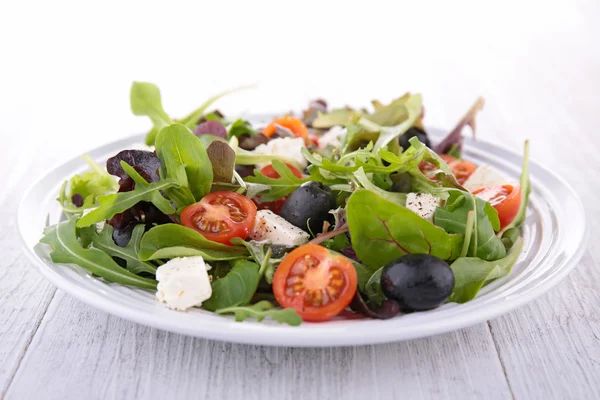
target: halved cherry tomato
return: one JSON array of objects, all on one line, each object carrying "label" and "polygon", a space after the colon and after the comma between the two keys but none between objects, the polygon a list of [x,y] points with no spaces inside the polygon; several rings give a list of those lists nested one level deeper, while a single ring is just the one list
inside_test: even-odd
[{"label": "halved cherry tomato", "polygon": [[288,129],[297,137],[302,138],[307,142],[308,136],[308,130],[305,124],[301,120],[291,116],[284,116],[274,120],[268,125],[263,129],[263,134],[269,137],[277,132],[276,125],[282,126]]},{"label": "halved cherry tomato", "polygon": [[[260,196],[257,196],[252,199],[256,205],[258,210],[270,210],[279,215],[284,204],[288,197],[288,196],[272,201],[266,202],[260,201]],[[271,178],[280,178],[279,174],[272,165],[267,165],[260,170],[260,173],[265,176]],[[299,178],[303,178],[303,174],[295,167],[289,164],[285,164],[292,172],[295,176]]]},{"label": "halved cherry tomato", "polygon": [[230,245],[230,240],[235,237],[246,238],[254,226],[256,217],[257,209],[254,203],[249,199],[244,196],[233,192],[223,191],[208,194],[202,198],[200,202],[188,206],[182,211],[181,216],[182,225],[197,231],[209,240]]},{"label": "halved cherry tomato", "polygon": [[[440,156],[448,165],[457,179],[458,183],[463,184],[471,175],[477,167],[476,165],[468,161],[459,159],[453,156],[446,154],[441,154]],[[437,166],[425,161],[420,163],[419,168],[423,173],[427,174],[437,169]]]},{"label": "halved cherry tomato", "polygon": [[357,289],[357,274],[351,262],[343,256],[330,253],[326,248],[318,245],[306,244],[289,253],[279,265],[274,275],[273,284],[273,291],[276,299],[281,306],[294,308],[305,321],[326,321],[340,314],[351,302]]},{"label": "halved cherry tomato", "polygon": [[500,222],[500,229],[502,229],[512,222],[516,216],[520,207],[521,197],[521,190],[520,186],[514,186],[508,184],[500,186],[486,187],[479,188],[471,193],[482,199],[487,201],[497,210]]}]

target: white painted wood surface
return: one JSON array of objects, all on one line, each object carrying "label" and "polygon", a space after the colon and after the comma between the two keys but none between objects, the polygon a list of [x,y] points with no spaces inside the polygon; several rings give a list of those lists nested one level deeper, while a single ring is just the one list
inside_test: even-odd
[{"label": "white painted wood surface", "polygon": [[[374,1],[348,9],[348,4],[302,4],[296,20],[312,18],[316,27],[292,30],[265,6],[260,14],[252,13],[255,1],[234,6],[187,4],[183,12],[142,4],[122,4],[91,10],[69,2],[0,4],[0,121],[2,186],[0,190],[0,399],[152,398],[253,399],[335,398],[375,400],[409,398],[600,399],[600,247],[595,244],[600,233],[600,179],[600,116],[600,57],[599,5],[592,1],[506,2],[494,6],[477,1],[392,6]],[[162,86],[166,109],[185,112],[206,95],[239,83],[261,81],[261,91],[224,100],[224,111],[265,111],[301,107],[307,98],[320,94],[336,103],[364,104],[373,97],[389,99],[407,89],[423,91],[429,125],[450,127],[477,95],[484,95],[488,101],[479,121],[479,137],[520,148],[523,138],[531,137],[533,158],[555,169],[577,189],[589,214],[590,246],[574,272],[548,294],[518,310],[484,324],[440,336],[403,343],[335,349],[277,349],[212,342],[158,331],[113,317],[74,300],[43,280],[21,253],[15,230],[14,209],[28,178],[87,149],[147,127],[147,122],[128,115],[127,88],[132,79],[151,79]],[[289,43],[304,44],[305,61],[299,63],[293,52],[280,55],[276,62],[266,62],[264,55]],[[204,63],[189,52],[203,42],[216,60],[233,59],[240,63]],[[209,15],[228,15],[227,30],[218,19],[205,17]],[[168,57],[174,54],[187,54],[192,63]],[[170,50],[159,57],[157,48]]]}]

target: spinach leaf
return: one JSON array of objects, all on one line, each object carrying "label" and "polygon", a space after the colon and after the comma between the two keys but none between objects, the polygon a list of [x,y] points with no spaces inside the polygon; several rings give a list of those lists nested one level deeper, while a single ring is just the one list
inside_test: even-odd
[{"label": "spinach leaf", "polygon": [[378,305],[381,305],[387,298],[383,293],[380,282],[382,273],[384,266],[375,271],[369,279],[365,287],[365,293],[369,299]]},{"label": "spinach leaf", "polygon": [[141,240],[145,232],[145,224],[140,224],[136,225],[132,233],[131,238],[126,247],[121,247],[116,244],[113,239],[113,227],[106,223],[100,234],[94,232],[92,240],[93,247],[103,251],[111,256],[120,258],[126,261],[126,269],[135,274],[146,272],[152,274],[156,274],[156,267],[151,264],[140,260],[138,254]]},{"label": "spinach leaf", "polygon": [[202,307],[210,311],[229,307],[242,306],[248,304],[256,291],[260,279],[259,272],[259,265],[253,262],[245,260],[238,260],[233,262],[233,269],[224,277],[216,280],[212,282],[212,295],[207,301],[203,302]]},{"label": "spinach leaf", "polygon": [[453,260],[459,256],[464,238],[462,235],[451,234],[423,219],[413,212],[402,206],[384,199],[372,192],[365,190],[357,190],[350,198],[347,205],[347,218],[352,240],[353,247],[358,257],[365,265],[377,269],[400,256],[413,253],[422,254],[430,254],[444,260]]},{"label": "spinach leaf", "polygon": [[162,180],[157,182],[153,182],[146,185],[137,184],[133,191],[123,192],[98,197],[99,206],[95,209],[77,221],[77,227],[83,227],[112,218],[116,214],[124,212],[136,204],[141,201],[153,202],[161,212],[168,214],[172,214],[176,211],[160,193],[160,191],[176,186],[178,184],[171,180]]},{"label": "spinach leaf", "polygon": [[[181,179],[181,166],[184,166],[190,190],[197,201],[204,196],[210,192],[211,187],[213,180],[213,174],[212,165],[205,149],[196,136],[187,128],[180,124],[174,124],[161,129],[156,138],[156,149],[157,155],[165,167],[165,174],[167,178],[177,179]],[[170,152],[169,159],[165,159],[165,153]]]},{"label": "spinach leaf", "polygon": [[[69,217],[75,214],[80,214],[85,210],[96,206],[96,201],[97,197],[117,190],[119,186],[114,177],[107,173],[105,169],[87,155],[80,157],[90,166],[91,170],[80,175],[74,175],[69,182],[65,181],[62,186],[58,200],[61,205],[66,216]],[[73,195],[80,195],[83,202],[79,207],[73,203]]]},{"label": "spinach leaf", "polygon": [[50,255],[53,262],[67,264],[75,264],[87,270],[93,274],[101,277],[111,282],[148,289],[156,289],[156,280],[141,277],[121,267],[107,254],[101,250],[92,247],[87,249],[83,248],[77,239],[76,232],[76,228],[77,218],[72,218],[68,220],[49,228],[40,242],[50,245],[52,249]]},{"label": "spinach leaf", "polygon": [[484,284],[500,277],[508,275],[513,267],[516,263],[523,247],[523,238],[518,238],[512,251],[504,258],[493,261],[485,261],[475,257],[462,257],[457,259],[450,265],[455,277],[455,286],[449,301],[453,302],[462,303],[466,302],[474,298]]},{"label": "spinach leaf", "polygon": [[296,177],[290,168],[278,160],[273,160],[272,164],[275,170],[280,176],[279,178],[269,178],[255,170],[254,176],[250,176],[245,179],[248,182],[258,184],[268,185],[269,189],[261,194],[261,201],[271,201],[279,199],[290,194],[291,193],[304,183],[309,181],[311,179],[305,178],[300,178]]},{"label": "spinach leaf", "polygon": [[246,247],[253,260],[260,266],[259,274],[260,278],[264,275],[266,281],[270,284],[272,283],[273,275],[276,268],[283,259],[284,258],[273,258],[270,246],[272,244],[268,241],[255,241],[253,240],[248,242],[240,238],[235,238],[230,241],[236,245],[242,245]]},{"label": "spinach leaf", "polygon": [[287,324],[293,326],[297,326],[302,323],[302,319],[293,308],[279,309],[275,309],[272,303],[266,300],[263,300],[251,306],[239,307],[231,307],[220,309],[215,311],[216,314],[234,314],[237,322],[241,322],[250,317],[257,319],[260,323],[265,317],[269,317],[278,322]]},{"label": "spinach leaf", "polygon": [[173,122],[163,108],[160,92],[157,86],[151,83],[145,82],[133,82],[130,93],[130,101],[131,109],[134,115],[143,116],[148,116],[152,121],[154,126],[150,132],[146,135],[146,144],[150,146],[154,144],[154,140],[157,133],[164,127],[171,124]]},{"label": "spinach leaf", "polygon": [[464,235],[467,229],[468,213],[474,211],[474,225],[470,239],[468,255],[478,257],[483,260],[490,261],[501,259],[506,256],[506,251],[501,239],[496,236],[495,231],[499,230],[500,224],[497,211],[487,202],[467,192],[463,192],[458,190],[449,190],[450,196],[446,202],[445,208],[438,207],[435,212],[435,216],[434,220],[436,225],[443,228],[446,232],[460,234]]},{"label": "spinach leaf", "polygon": [[141,241],[139,251],[139,256],[142,261],[190,256],[202,256],[206,261],[223,260],[229,260],[247,257],[248,253],[244,247],[236,246],[230,246],[211,241],[207,239],[199,233],[194,230],[178,224],[164,224],[152,228],[144,235]]},{"label": "spinach leaf", "polygon": [[508,233],[509,230],[513,228],[520,228],[523,223],[524,223],[529,200],[529,196],[531,192],[531,188],[529,176],[529,141],[525,141],[522,171],[520,179],[521,193],[522,191],[520,206],[517,214],[512,222],[504,228],[502,233]]}]

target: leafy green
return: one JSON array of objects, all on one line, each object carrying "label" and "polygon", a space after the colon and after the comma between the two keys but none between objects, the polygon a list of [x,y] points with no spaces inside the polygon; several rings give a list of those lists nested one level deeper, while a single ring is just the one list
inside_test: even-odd
[{"label": "leafy green", "polygon": [[361,114],[360,112],[347,108],[342,108],[340,109],[334,109],[329,113],[325,113],[319,112],[317,117],[312,123],[312,127],[321,129],[328,128],[338,125],[346,126],[355,122],[360,118]]},{"label": "leafy green", "polygon": [[[205,149],[196,136],[187,128],[180,124],[174,124],[161,129],[156,138],[156,151],[157,155],[163,164],[165,171],[163,172],[167,178],[176,179],[181,179],[181,166],[184,166],[187,179],[188,186],[197,201],[210,192],[213,179],[213,174],[212,165]],[[170,155],[165,156],[166,153]]]},{"label": "leafy green", "polygon": [[153,145],[155,137],[159,130],[173,122],[163,108],[160,92],[157,86],[151,83],[145,82],[133,82],[130,93],[130,101],[131,109],[134,115],[143,116],[147,116],[151,119],[154,126],[150,132],[146,135],[146,145]]},{"label": "leafy green", "polygon": [[375,143],[379,136],[380,131],[379,126],[372,130],[362,125],[356,124],[352,124],[347,127],[347,132],[344,138],[344,141],[342,145],[342,153],[346,154],[349,152],[356,151],[357,149],[366,147],[370,142]]},{"label": "leafy green", "polygon": [[321,243],[322,246],[334,251],[340,251],[340,250],[351,246],[350,242],[346,234],[340,234],[328,239]]},{"label": "leafy green", "polygon": [[358,186],[368,190],[376,194],[380,197],[396,204],[405,205],[407,196],[405,193],[389,192],[382,189],[373,184],[368,178],[361,167],[358,171],[354,172],[354,179]]},{"label": "leafy green", "polygon": [[302,319],[293,308],[277,309],[268,300],[264,300],[250,306],[240,307],[233,307],[223,308],[215,311],[216,314],[234,314],[237,322],[241,322],[250,317],[257,319],[260,323],[265,317],[269,317],[278,322],[287,324],[293,326],[297,326],[302,323]]},{"label": "leafy green", "polygon": [[[82,159],[90,166],[91,170],[80,175],[74,175],[69,182],[65,181],[62,186],[58,200],[67,216],[75,214],[81,214],[84,209],[95,207],[97,197],[117,190],[119,186],[115,178],[106,172],[100,165],[87,155],[82,155]],[[83,199],[83,206],[77,207],[73,202],[71,197],[76,194],[80,195]]]},{"label": "leafy green", "polygon": [[145,272],[155,274],[156,270],[155,266],[149,263],[140,260],[138,254],[141,240],[145,231],[145,224],[137,224],[133,230],[131,238],[126,247],[121,247],[116,244],[113,239],[113,227],[108,224],[105,224],[100,234],[94,232],[92,241],[93,247],[103,251],[111,256],[120,258],[126,261],[126,269],[135,274]]},{"label": "leafy green", "polygon": [[53,262],[65,264],[75,264],[87,270],[93,274],[101,277],[111,282],[148,289],[156,289],[156,280],[141,277],[121,267],[112,259],[110,255],[96,248],[83,248],[77,239],[76,232],[76,228],[77,218],[72,218],[68,220],[49,228],[40,242],[50,245],[52,249],[50,255]]},{"label": "leafy green", "polygon": [[496,236],[495,231],[500,230],[500,224],[497,211],[487,202],[469,193],[453,189],[449,191],[450,195],[444,207],[438,207],[435,212],[435,224],[450,233],[462,234],[464,235],[467,229],[468,213],[474,211],[474,224],[470,241],[468,255],[481,258],[482,260],[491,261],[500,259],[506,256],[506,251],[501,239]]},{"label": "leafy green", "polygon": [[[374,151],[377,151],[387,146],[392,140],[396,139],[414,125],[417,120],[422,115],[422,99],[420,94],[414,94],[416,95],[411,95],[404,101],[403,105],[406,110],[407,116],[405,120],[397,125],[388,127],[386,126],[381,126],[380,130],[380,134],[374,146]],[[368,124],[362,119],[358,122],[364,126]]]},{"label": "leafy green", "polygon": [[365,287],[365,293],[369,299],[378,305],[381,305],[387,298],[383,293],[380,282],[382,273],[384,266],[375,271],[369,279]]},{"label": "leafy green", "polygon": [[380,126],[395,126],[405,121],[409,116],[409,111],[406,104],[411,97],[410,93],[406,93],[406,94],[397,99],[393,100],[390,104],[386,106],[375,100],[372,102],[375,110],[376,111],[364,117]]},{"label": "leafy green", "polygon": [[198,122],[205,112],[214,102],[227,95],[241,90],[249,88],[254,87],[254,85],[244,85],[236,88],[230,89],[217,94],[213,96],[206,101],[198,108],[188,115],[182,119],[178,121],[189,129],[192,130],[197,126]]},{"label": "leafy green", "polygon": [[141,201],[153,202],[161,212],[168,214],[172,214],[176,211],[161,194],[160,191],[179,185],[171,180],[163,180],[145,184],[141,184],[143,180],[140,175],[141,180],[140,183],[136,182],[136,187],[131,191],[107,195],[98,197],[99,206],[87,214],[77,221],[77,227],[83,227],[112,218],[116,214],[124,212],[136,204]]},{"label": "leafy green", "polygon": [[230,138],[233,136],[238,137],[245,135],[253,135],[257,133],[257,132],[252,126],[250,122],[242,119],[238,119],[227,126],[227,137]]},{"label": "leafy green", "polygon": [[214,181],[219,182],[226,182],[230,183],[232,181],[235,164],[236,153],[227,143],[219,141],[213,141],[206,150],[212,166],[213,176]]},{"label": "leafy green", "polygon": [[444,260],[451,260],[457,258],[462,247],[463,239],[462,235],[451,234],[423,219],[413,212],[402,206],[384,199],[374,193],[367,190],[357,190],[350,198],[347,205],[347,219],[351,235],[353,247],[359,259],[366,265],[372,268],[378,268],[403,255],[413,253],[430,254]]},{"label": "leafy green", "polygon": [[235,238],[230,241],[236,245],[242,245],[246,247],[251,257],[260,267],[259,276],[262,277],[263,273],[266,281],[270,284],[272,283],[273,276],[275,269],[284,258],[276,258],[272,257],[271,244],[269,241],[246,241],[241,238]]},{"label": "leafy green", "polygon": [[202,256],[206,261],[221,260],[230,260],[248,257],[248,252],[244,247],[236,246],[230,246],[211,241],[207,239],[199,233],[194,230],[178,224],[164,224],[152,228],[142,238],[138,254],[142,261],[161,259],[168,259],[177,257],[196,256]]},{"label": "leafy green", "polygon": [[248,304],[256,291],[260,279],[259,270],[259,265],[254,262],[243,260],[238,260],[233,262],[233,268],[225,277],[212,281],[212,295],[207,301],[203,302],[202,307],[210,311],[221,309],[228,307],[242,306]]},{"label": "leafy green", "polygon": [[503,234],[513,228],[520,228],[523,223],[524,223],[529,200],[529,196],[531,192],[531,188],[529,176],[529,141],[525,141],[522,171],[520,179],[521,195],[521,200],[518,212],[513,221],[503,229]]},{"label": "leafy green", "polygon": [[290,164],[302,170],[303,166],[298,163],[294,158],[287,157],[279,155],[268,154],[255,151],[249,151],[242,149],[237,146],[238,142],[236,137],[231,137],[229,144],[236,152],[236,164],[243,165],[252,165],[264,163],[271,163],[275,160],[285,164]]},{"label": "leafy green", "polygon": [[305,178],[300,178],[296,177],[290,168],[283,163],[277,160],[273,160],[272,164],[275,170],[280,176],[279,178],[271,178],[266,176],[255,170],[254,176],[250,176],[245,179],[248,182],[258,184],[268,185],[269,189],[261,194],[261,201],[271,201],[279,199],[290,194],[291,193],[304,183],[309,181],[311,179]]},{"label": "leafy green", "polygon": [[450,265],[455,277],[455,285],[449,301],[453,302],[462,303],[466,302],[474,298],[484,284],[500,277],[506,276],[511,270],[516,263],[523,246],[523,238],[518,238],[513,249],[506,257],[495,261],[485,261],[475,257],[462,257],[457,259]]}]

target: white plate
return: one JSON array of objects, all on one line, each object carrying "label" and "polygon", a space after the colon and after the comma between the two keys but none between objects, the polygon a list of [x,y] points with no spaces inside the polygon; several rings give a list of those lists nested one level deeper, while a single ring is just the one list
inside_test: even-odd
[{"label": "white plate", "polygon": [[[85,303],[117,316],[160,329],[209,339],[261,345],[310,347],[358,345],[407,340],[450,331],[478,323],[496,317],[530,301],[548,290],[566,276],[582,255],[587,237],[584,210],[575,192],[566,182],[532,160],[530,167],[532,191],[528,215],[524,228],[524,251],[510,275],[486,286],[474,300],[462,305],[451,303],[430,311],[398,316],[389,320],[340,320],[323,323],[304,323],[298,327],[292,327],[269,321],[258,323],[254,321],[236,322],[231,318],[219,316],[200,309],[183,312],[171,311],[154,300],[154,293],[109,283],[94,278],[80,267],[53,264],[46,252],[35,253],[34,247],[40,238],[44,227],[60,220],[60,206],[55,200],[62,181],[86,169],[83,161],[77,157],[54,169],[39,180],[27,191],[18,209],[18,225],[26,253],[44,276],[60,288]],[[465,144],[465,157],[477,163],[488,163],[512,179],[518,180],[521,169],[522,157],[517,153],[486,142],[466,139]],[[123,149],[143,147],[143,134],[109,144],[90,151],[88,155],[101,162]],[[257,117],[253,122],[260,122],[261,118]]]}]

